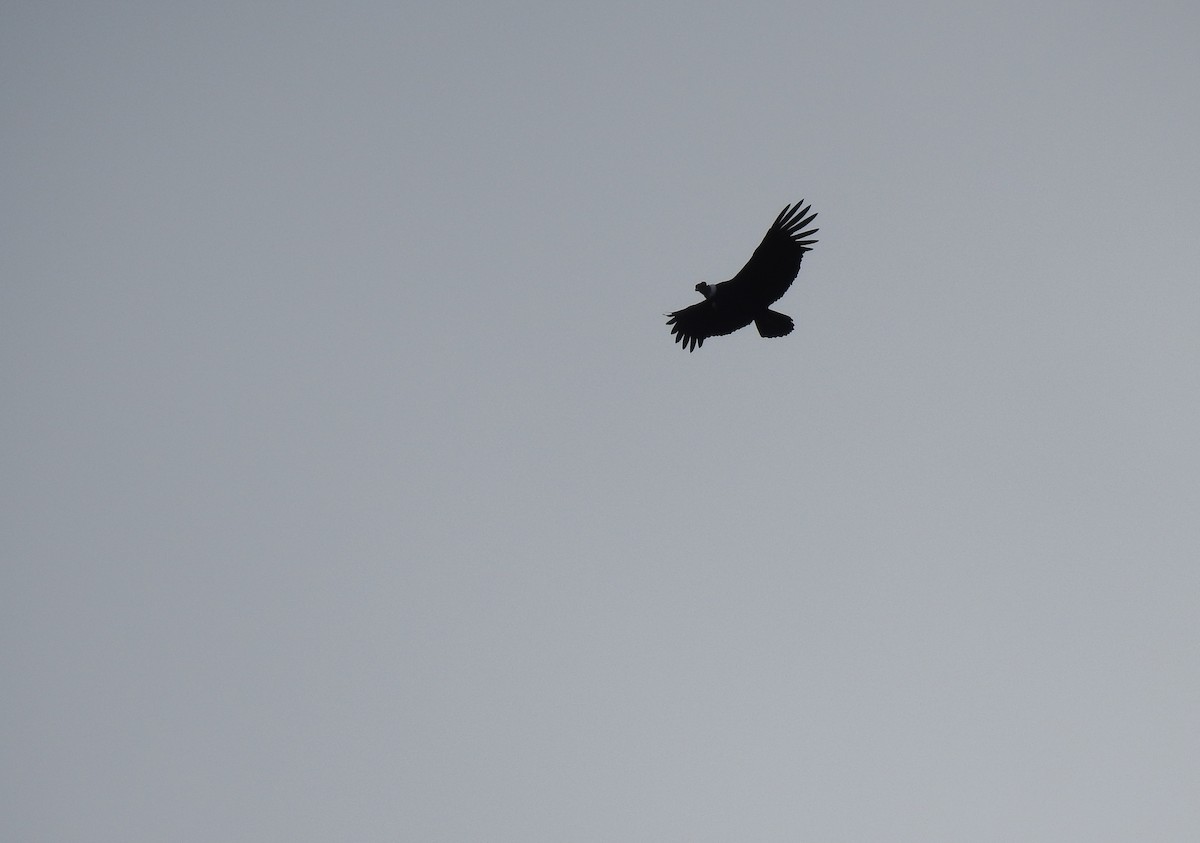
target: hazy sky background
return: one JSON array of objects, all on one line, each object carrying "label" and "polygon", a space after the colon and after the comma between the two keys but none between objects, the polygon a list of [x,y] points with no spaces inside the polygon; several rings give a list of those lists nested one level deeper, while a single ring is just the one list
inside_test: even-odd
[{"label": "hazy sky background", "polygon": [[[834,3],[5,3],[0,15],[2,420],[0,837],[14,841],[1194,841],[1200,833],[1200,152],[1200,7],[1188,2]],[[692,286],[736,273],[783,205],[804,198],[819,212],[820,240],[779,309],[797,319],[795,334],[768,342],[749,330],[681,353],[661,315],[698,300]]]}]

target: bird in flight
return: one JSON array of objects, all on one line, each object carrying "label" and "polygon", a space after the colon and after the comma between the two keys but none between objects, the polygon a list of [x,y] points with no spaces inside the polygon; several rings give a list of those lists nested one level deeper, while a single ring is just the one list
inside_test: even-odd
[{"label": "bird in flight", "polygon": [[705,297],[703,301],[669,314],[668,324],[676,342],[691,351],[700,346],[709,337],[729,334],[754,322],[761,337],[771,338],[785,336],[793,330],[793,321],[789,316],[769,309],[788,289],[797,275],[803,256],[817,240],[807,238],[819,229],[801,230],[816,218],[816,213],[807,215],[812,205],[802,207],[802,201],[783,209],[746,265],[730,280],[713,285],[702,281],[694,288]]}]

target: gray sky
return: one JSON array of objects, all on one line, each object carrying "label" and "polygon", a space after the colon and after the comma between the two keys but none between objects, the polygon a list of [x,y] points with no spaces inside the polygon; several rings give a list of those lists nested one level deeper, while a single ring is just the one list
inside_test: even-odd
[{"label": "gray sky", "polygon": [[[200,4],[7,2],[0,16],[2,493],[0,830],[9,841],[1065,841],[1193,841],[1200,830],[1200,390],[1200,153],[1200,11],[1190,2],[1019,3]],[[779,308],[798,321],[794,335],[769,342],[748,330],[682,354],[661,315],[696,301],[694,283],[731,277],[784,205],[804,197],[820,212],[821,239]]]}]

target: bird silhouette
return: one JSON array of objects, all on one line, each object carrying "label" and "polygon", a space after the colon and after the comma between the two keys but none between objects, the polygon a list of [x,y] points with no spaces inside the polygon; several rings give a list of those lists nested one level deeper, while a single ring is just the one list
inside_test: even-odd
[{"label": "bird silhouette", "polygon": [[702,281],[694,288],[704,296],[703,301],[669,314],[668,322],[676,341],[689,351],[702,346],[706,338],[728,334],[754,323],[760,335],[767,338],[780,337],[792,332],[795,323],[789,316],[769,309],[789,288],[797,275],[803,256],[817,240],[807,238],[819,229],[801,230],[815,219],[816,213],[806,216],[811,208],[801,201],[782,210],[746,264],[731,280],[712,285]]}]

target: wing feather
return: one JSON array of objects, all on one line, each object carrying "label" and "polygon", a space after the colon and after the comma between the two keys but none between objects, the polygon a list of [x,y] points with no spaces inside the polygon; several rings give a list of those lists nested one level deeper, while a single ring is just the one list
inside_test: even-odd
[{"label": "wing feather", "polygon": [[691,351],[703,344],[704,340],[710,337],[729,334],[751,323],[753,318],[742,314],[727,313],[715,308],[708,299],[668,315],[667,324],[671,326],[671,331],[677,343],[682,342],[684,347]]},{"label": "wing feather", "polygon": [[765,306],[777,301],[787,290],[797,275],[803,256],[817,240],[809,237],[820,229],[815,228],[802,230],[816,218],[816,213],[808,214],[811,208],[802,201],[786,207],[782,210],[745,266],[728,284],[737,289],[737,293]]}]

